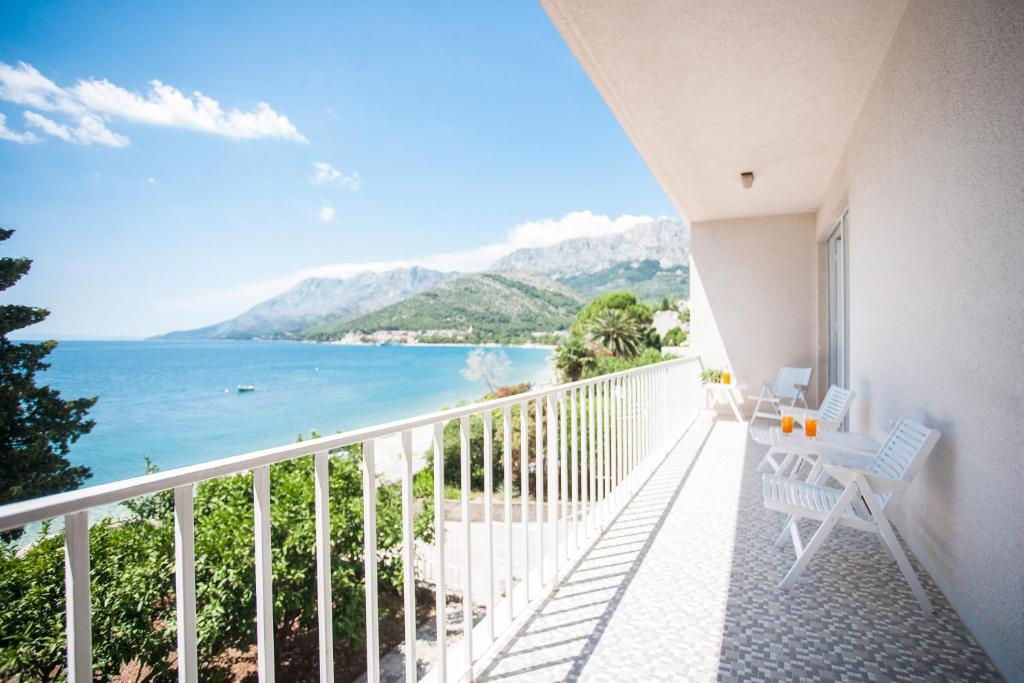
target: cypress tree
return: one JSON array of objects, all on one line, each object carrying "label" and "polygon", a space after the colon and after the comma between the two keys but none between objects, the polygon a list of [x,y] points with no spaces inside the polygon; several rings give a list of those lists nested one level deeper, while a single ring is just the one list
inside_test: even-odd
[{"label": "cypress tree", "polygon": [[[72,444],[93,428],[94,422],[87,418],[87,412],[96,403],[97,397],[64,400],[56,389],[36,385],[36,374],[50,367],[45,359],[58,344],[53,340],[37,343],[15,342],[8,339],[8,334],[44,320],[50,313],[46,309],[17,305],[0,305],[0,505],[77,488],[91,475],[88,467],[71,465],[66,456]],[[31,259],[3,257],[0,261],[0,292],[9,289],[30,270]],[[21,528],[0,533],[3,540],[14,540],[22,534]],[[8,240],[15,231],[0,228],[0,243]]]}]

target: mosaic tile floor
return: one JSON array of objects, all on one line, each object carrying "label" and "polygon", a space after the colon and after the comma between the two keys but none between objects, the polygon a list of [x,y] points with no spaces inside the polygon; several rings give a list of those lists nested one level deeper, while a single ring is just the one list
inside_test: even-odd
[{"label": "mosaic tile floor", "polygon": [[[763,509],[760,476],[754,470],[764,451],[747,438],[744,424],[721,421],[700,423],[672,453],[558,589],[509,641],[479,679],[487,681],[890,681],[1000,680],[997,672],[947,602],[915,563],[937,610],[932,618],[922,613],[898,571],[874,538],[845,528],[836,531],[791,592],[776,587],[794,559],[792,547],[776,548],[772,545],[784,518]],[[805,539],[814,527],[801,528]]]}]

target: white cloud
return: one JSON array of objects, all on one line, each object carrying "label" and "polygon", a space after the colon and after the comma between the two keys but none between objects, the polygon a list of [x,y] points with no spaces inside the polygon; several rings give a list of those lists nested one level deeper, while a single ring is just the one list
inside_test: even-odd
[{"label": "white cloud", "polygon": [[79,126],[75,130],[76,140],[82,144],[98,144],[116,147],[123,147],[128,145],[130,141],[127,137],[113,132],[106,128],[102,120],[94,116],[86,114],[79,119]]},{"label": "white cloud", "polygon": [[57,137],[66,141],[72,141],[73,137],[71,131],[66,125],[60,124],[50,119],[31,111],[25,111],[24,117],[28,125],[35,127],[52,136]]},{"label": "white cloud", "polygon": [[106,80],[79,80],[70,90],[88,109],[113,117],[153,125],[189,129],[238,139],[279,138],[302,142],[308,142],[286,116],[276,113],[266,102],[258,102],[253,112],[235,109],[225,112],[217,101],[195,90],[191,97],[173,87],[156,80],[150,81],[150,90],[145,96],[122,88]]},{"label": "white cloud", "polygon": [[508,243],[513,249],[549,246],[563,240],[581,237],[596,237],[623,232],[652,219],[648,216],[635,216],[624,214],[615,219],[602,215],[596,215],[589,211],[579,211],[570,213],[559,219],[546,219],[524,223],[516,226],[509,231]]},{"label": "white cloud", "polygon": [[47,134],[69,142],[84,145],[98,144],[115,147],[123,147],[129,144],[128,138],[110,131],[100,119],[87,113],[78,118],[79,125],[74,129],[31,111],[25,111],[24,116],[28,124],[41,130]]},{"label": "white cloud", "polygon": [[[532,221],[516,225],[507,231],[505,240],[466,250],[438,253],[418,258],[365,262],[350,262],[324,265],[304,269],[288,275],[203,294],[202,303],[248,307],[282,292],[303,280],[311,277],[334,278],[347,278],[363,272],[382,272],[394,269],[418,266],[443,271],[474,272],[488,268],[501,258],[518,249],[547,246],[563,240],[578,237],[598,237],[622,232],[654,219],[648,216],[623,215],[615,219],[587,211],[567,213],[563,218]],[[325,206],[321,211],[321,221],[325,209],[330,209],[330,221],[334,216],[333,209]]]},{"label": "white cloud", "polygon": [[105,79],[82,79],[69,88],[60,87],[29,64],[20,61],[15,67],[0,61],[0,99],[42,111],[59,112],[73,116],[78,126],[73,130],[64,125],[66,137],[56,131],[63,125],[50,120],[50,130],[43,129],[49,134],[72,142],[122,147],[128,144],[128,138],[107,129],[104,119],[118,119],[144,124],[199,131],[236,139],[276,138],[302,142],[308,142],[287,117],[276,112],[266,102],[257,102],[254,108],[247,111],[236,108],[225,111],[216,100],[196,91],[190,95],[157,80],[150,81],[148,93],[143,94],[125,89]]},{"label": "white cloud", "polygon": [[5,140],[21,144],[31,144],[41,141],[38,137],[30,131],[20,133],[8,129],[6,125],[6,116],[0,112],[0,140]]},{"label": "white cloud", "polygon": [[16,68],[0,61],[0,99],[46,111],[62,111],[72,113],[80,113],[82,108],[69,93],[48,79],[32,66],[20,61]]},{"label": "white cloud", "polygon": [[335,210],[332,206],[326,205],[320,208],[318,213],[318,217],[321,221],[329,223],[334,221],[335,217]]},{"label": "white cloud", "polygon": [[328,163],[318,161],[314,163],[314,173],[312,177],[312,183],[320,185],[336,185],[347,188],[353,191],[359,190],[361,186],[361,180],[360,176],[356,171],[346,175]]},{"label": "white cloud", "polygon": [[158,180],[154,177],[151,176],[147,178],[147,183],[153,185],[157,184]]}]

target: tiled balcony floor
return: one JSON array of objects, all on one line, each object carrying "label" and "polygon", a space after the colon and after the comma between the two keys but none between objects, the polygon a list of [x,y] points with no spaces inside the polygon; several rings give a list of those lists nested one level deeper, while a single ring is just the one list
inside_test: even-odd
[{"label": "tiled balcony floor", "polygon": [[763,508],[759,474],[754,471],[764,451],[746,436],[745,425],[726,421],[696,425],[551,597],[509,640],[479,679],[488,681],[831,680],[856,681],[919,680],[1000,680],[995,669],[938,590],[917,566],[937,610],[931,618],[921,612],[898,570],[872,536],[845,529],[836,531],[791,592],[776,587],[794,559],[792,547],[775,548],[773,544],[784,518]]}]

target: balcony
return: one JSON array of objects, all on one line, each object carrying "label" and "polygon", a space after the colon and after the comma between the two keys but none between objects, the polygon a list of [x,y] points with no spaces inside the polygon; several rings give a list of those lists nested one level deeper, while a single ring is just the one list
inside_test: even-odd
[{"label": "balcony", "polygon": [[748,438],[746,424],[703,416],[694,425],[545,601],[501,645],[480,676],[481,681],[770,680],[1002,680],[988,658],[921,567],[914,562],[936,609],[931,617],[922,612],[894,563],[870,536],[846,528],[838,531],[791,592],[777,587],[794,560],[792,547],[776,548],[773,543],[783,522],[781,516],[763,509],[761,475],[755,471],[765,450]]},{"label": "balcony", "polygon": [[[757,464],[763,452],[748,439],[745,423],[719,420],[703,407],[699,360],[691,357],[324,438],[0,508],[0,528],[63,515],[66,531],[66,574],[69,681],[92,679],[89,510],[141,495],[173,490],[175,507],[175,589],[178,680],[198,681],[193,492],[195,483],[240,472],[253,471],[256,606],[254,620],[260,681],[274,681],[275,669],[269,467],[314,452],[316,465],[310,485],[316,492],[316,567],[320,629],[317,667],[322,681],[334,680],[329,509],[326,468],[343,447],[363,443],[366,640],[366,680],[641,680],[787,678],[832,679],[999,678],[995,669],[936,587],[926,582],[937,613],[926,617],[879,545],[856,531],[839,531],[791,592],[776,587],[792,561],[792,550],[772,545],[781,521],[763,508]],[[376,465],[386,454],[380,445],[397,434],[401,445],[403,591],[406,615],[404,644],[382,658],[380,654],[376,532]],[[428,427],[438,446],[450,421],[457,421],[461,438],[461,497],[456,518],[444,512],[444,466],[434,462],[434,544],[415,542],[412,431]],[[470,512],[470,421],[477,416],[496,427],[507,445],[514,430],[533,435],[518,473],[506,457],[499,472],[485,464],[482,515]],[[437,617],[427,625],[415,623],[417,589],[434,588]],[[492,491],[498,481],[510,492],[517,477],[532,495],[494,503]],[[449,597],[473,596],[453,611]],[[487,437],[482,448],[489,457],[497,446]],[[462,636],[464,623],[474,623],[471,639]]]}]

